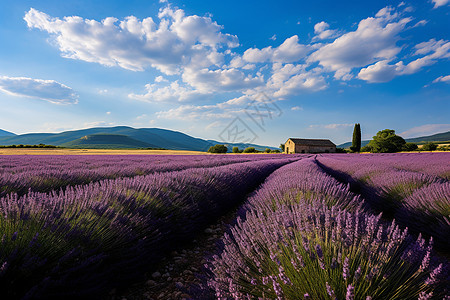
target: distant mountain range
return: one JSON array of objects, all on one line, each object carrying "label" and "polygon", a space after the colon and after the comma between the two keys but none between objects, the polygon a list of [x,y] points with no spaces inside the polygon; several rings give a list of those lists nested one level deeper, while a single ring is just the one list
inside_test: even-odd
[{"label": "distant mountain range", "polygon": [[137,129],[125,126],[118,126],[116,127],[101,127],[57,133],[34,133],[18,135],[11,134],[7,136],[1,134],[7,131],[0,131],[0,145],[12,145],[27,144],[29,145],[42,144],[59,146],[71,148],[126,148],[130,149],[143,148],[163,148],[171,150],[207,151],[212,146],[219,144],[225,144],[230,152],[235,145],[241,149],[248,147],[254,147],[258,150],[273,149],[277,148],[252,144],[232,143],[225,143],[212,140],[206,140],[192,137],[186,134],[179,132],[170,130],[155,128],[143,128]]},{"label": "distant mountain range", "polygon": [[[409,142],[418,144],[422,144],[428,142],[443,142],[450,141],[450,131],[447,132],[441,133],[440,133],[428,136],[424,136],[415,138],[410,138],[404,140],[407,142]],[[339,145],[336,147],[344,148],[348,148],[350,147],[352,143],[351,142],[347,142]],[[361,142],[361,145],[364,146],[368,144],[370,140],[365,140]]]}]

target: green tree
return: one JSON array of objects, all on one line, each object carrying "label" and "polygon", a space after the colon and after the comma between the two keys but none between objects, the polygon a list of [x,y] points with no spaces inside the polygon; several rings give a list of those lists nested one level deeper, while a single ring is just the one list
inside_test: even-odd
[{"label": "green tree", "polygon": [[285,144],[280,144],[279,149],[280,147],[282,153],[283,152],[285,151]]},{"label": "green tree", "polygon": [[428,142],[424,144],[421,148],[422,151],[433,151],[437,149],[438,145],[432,142]]},{"label": "green tree", "polygon": [[266,153],[270,153],[271,151],[271,149],[267,148],[266,148],[264,152]]},{"label": "green tree", "polygon": [[407,143],[403,146],[402,151],[413,151],[417,149],[418,149],[418,148],[417,144],[408,142],[409,143]]},{"label": "green tree", "polygon": [[360,152],[372,152],[372,148],[368,145],[361,147]]},{"label": "green tree", "polygon": [[450,146],[448,145],[443,145],[441,146],[440,146],[436,149],[439,151],[450,151]]},{"label": "green tree", "polygon": [[360,152],[361,148],[361,133],[360,124],[358,123],[356,123],[354,127],[352,142],[352,146],[349,148],[354,152]]},{"label": "green tree", "polygon": [[241,152],[237,146],[236,146],[232,148],[232,152],[235,153],[241,153],[242,151]]},{"label": "green tree", "polygon": [[255,148],[253,147],[248,147],[244,149],[243,152],[244,153],[255,153],[257,152]]},{"label": "green tree", "polygon": [[225,153],[229,150],[228,149],[225,145],[217,144],[218,145],[211,146],[208,150],[209,153]]},{"label": "green tree", "polygon": [[376,136],[373,137],[373,141],[372,139],[367,146],[371,148],[371,152],[378,153],[391,153],[401,151],[403,147],[406,143],[403,138],[395,134],[395,130],[385,129],[386,130],[379,131]]}]

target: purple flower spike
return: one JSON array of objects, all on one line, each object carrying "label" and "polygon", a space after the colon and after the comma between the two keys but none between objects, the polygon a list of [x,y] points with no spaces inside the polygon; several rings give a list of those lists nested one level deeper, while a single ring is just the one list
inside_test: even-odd
[{"label": "purple flower spike", "polygon": [[344,261],[343,268],[343,276],[345,280],[347,280],[349,276],[349,259],[347,256]]},{"label": "purple flower spike", "polygon": [[284,268],[281,265],[279,268],[279,277],[283,282],[284,284],[288,285],[292,285],[292,283],[288,277],[286,276]]},{"label": "purple flower spike", "polygon": [[305,294],[304,295],[304,299],[307,300],[311,299],[310,295],[307,293]]},{"label": "purple flower spike", "polygon": [[429,277],[425,282],[425,284],[430,285],[432,285],[436,283],[438,279],[438,277],[442,270],[442,263],[437,267],[430,273]]},{"label": "purple flower spike", "polygon": [[354,300],[355,296],[354,291],[354,286],[351,284],[350,283],[347,287],[346,300]]},{"label": "purple flower spike", "polygon": [[0,268],[0,275],[4,273],[7,269],[8,267],[8,263],[5,261]]},{"label": "purple flower spike", "polygon": [[277,299],[284,299],[284,295],[281,287],[279,283],[275,280],[276,278],[274,276],[270,276],[272,280],[273,286],[274,291],[277,296]]},{"label": "purple flower spike", "polygon": [[316,251],[317,255],[319,258],[320,259],[324,258],[323,257],[323,253],[321,248],[319,244],[317,244],[316,247]]},{"label": "purple flower spike", "polygon": [[429,249],[426,253],[426,254],[423,259],[419,270],[422,271],[426,271],[424,270],[428,269],[429,264],[430,260],[430,255],[431,251]]},{"label": "purple flower spike", "polygon": [[336,298],[334,291],[328,283],[327,281],[326,283],[326,287],[328,295],[333,299],[337,299]]},{"label": "purple flower spike", "polygon": [[418,300],[427,300],[432,298],[433,294],[433,292],[427,293],[424,291],[422,291],[419,295]]}]

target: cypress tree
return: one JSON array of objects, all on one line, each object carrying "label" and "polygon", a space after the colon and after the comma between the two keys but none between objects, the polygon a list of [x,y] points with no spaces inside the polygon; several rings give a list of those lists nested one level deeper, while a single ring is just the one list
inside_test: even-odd
[{"label": "cypress tree", "polygon": [[361,146],[361,133],[360,124],[358,123],[356,123],[354,127],[352,143],[352,147],[351,145],[350,149],[355,152],[360,152]]}]

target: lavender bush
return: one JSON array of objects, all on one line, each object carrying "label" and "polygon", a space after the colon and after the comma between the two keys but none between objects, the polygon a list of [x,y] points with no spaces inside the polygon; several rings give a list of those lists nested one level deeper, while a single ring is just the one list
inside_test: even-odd
[{"label": "lavender bush", "polygon": [[59,299],[63,298],[98,297],[108,289],[116,285],[123,285],[157,264],[164,253],[188,241],[209,222],[214,220],[239,202],[250,191],[275,169],[289,162],[289,159],[271,159],[210,168],[194,169],[103,181],[81,186],[70,187],[61,192],[43,193],[31,192],[23,196],[9,195],[0,199],[0,245],[0,287],[5,298]]},{"label": "lavender bush", "polygon": [[84,184],[100,180],[151,174],[157,172],[162,172],[182,170],[190,168],[197,168],[214,167],[228,164],[267,159],[279,158],[279,156],[271,155],[247,155],[231,156],[201,155],[197,156],[179,155],[112,155],[52,156],[48,155],[42,156],[32,156],[16,155],[14,156],[0,156],[0,197],[12,193],[24,194],[31,190],[37,192],[48,192],[69,186]]},{"label": "lavender bush", "polygon": [[364,203],[361,198],[350,191],[347,185],[343,185],[331,176],[327,174],[311,159],[303,159],[279,169],[269,176],[267,180],[264,184],[264,189],[259,189],[253,197],[264,199],[263,201],[248,201],[243,208],[242,217],[246,210],[254,209],[261,206],[268,210],[277,210],[279,206],[288,205],[301,202],[311,203],[319,201],[330,207],[334,206],[351,210],[363,207]]},{"label": "lavender bush", "polygon": [[[449,212],[450,202],[450,190],[448,186],[449,182],[445,178],[450,169],[450,164],[444,162],[444,158],[450,159],[449,153],[423,154],[404,154],[343,156],[338,157],[334,155],[319,157],[318,161],[328,172],[341,180],[348,183],[356,190],[360,192],[371,206],[377,211],[382,212],[385,217],[395,218],[402,224],[409,227],[416,233],[421,232],[436,239],[437,245],[440,251],[447,251],[450,247],[450,242],[447,237],[450,232]],[[394,161],[396,155],[398,159]],[[428,170],[424,167],[428,165]]]},{"label": "lavender bush", "polygon": [[[244,220],[238,219],[237,223],[223,239],[223,251],[213,257],[208,266],[210,277],[208,284],[214,291],[216,299],[252,299],[256,298],[275,299],[424,299],[428,297],[440,297],[445,296],[447,263],[439,262],[432,253],[432,242],[427,243],[420,235],[416,240],[393,222],[389,224],[382,223],[379,216],[363,212],[356,206],[350,206],[351,212],[343,209],[339,204],[327,201],[327,192],[309,197],[307,192],[293,193],[292,189],[295,183],[289,184],[284,183],[273,193],[274,184],[289,180],[296,183],[297,178],[293,174],[295,167],[300,174],[308,163],[304,160],[283,167],[272,174],[249,201],[247,213]],[[282,195],[299,195],[290,203]],[[283,178],[286,170],[290,170],[290,175]],[[326,181],[327,175],[323,174]]]}]

